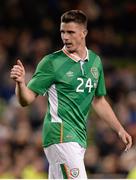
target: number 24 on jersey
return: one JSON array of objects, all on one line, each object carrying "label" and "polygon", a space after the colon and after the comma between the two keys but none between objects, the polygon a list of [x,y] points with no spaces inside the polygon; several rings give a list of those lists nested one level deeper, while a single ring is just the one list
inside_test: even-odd
[{"label": "number 24 on jersey", "polygon": [[88,92],[90,93],[93,87],[92,81],[91,78],[88,78],[86,82],[84,82],[84,79],[82,78],[77,78],[77,79],[79,82],[79,84],[76,89],[76,92],[84,92],[84,87],[83,89],[85,83],[85,89],[86,88],[88,88]]}]

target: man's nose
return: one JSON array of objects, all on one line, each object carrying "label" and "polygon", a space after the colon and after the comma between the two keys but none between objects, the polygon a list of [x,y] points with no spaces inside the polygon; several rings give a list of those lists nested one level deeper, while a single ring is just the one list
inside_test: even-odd
[{"label": "man's nose", "polygon": [[63,38],[65,39],[63,40],[68,40],[69,38],[69,37],[68,33],[64,33]]}]

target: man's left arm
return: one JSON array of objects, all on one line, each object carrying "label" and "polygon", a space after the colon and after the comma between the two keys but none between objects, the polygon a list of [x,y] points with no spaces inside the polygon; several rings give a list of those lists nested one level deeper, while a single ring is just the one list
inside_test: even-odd
[{"label": "man's left arm", "polygon": [[100,118],[106,121],[118,134],[124,143],[125,143],[126,147],[125,151],[126,151],[131,148],[132,144],[132,137],[128,134],[119,121],[116,116],[111,107],[107,101],[104,96],[97,96],[99,97],[95,97],[93,101],[93,105],[92,103],[94,109]]}]

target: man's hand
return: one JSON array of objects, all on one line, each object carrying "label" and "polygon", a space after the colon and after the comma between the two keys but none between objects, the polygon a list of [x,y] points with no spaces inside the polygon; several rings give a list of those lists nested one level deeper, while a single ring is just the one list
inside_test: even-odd
[{"label": "man's hand", "polygon": [[25,70],[23,65],[21,61],[19,60],[17,60],[17,64],[13,66],[13,69],[12,67],[10,75],[11,79],[15,80],[15,82],[21,83],[25,83]]},{"label": "man's hand", "polygon": [[127,151],[131,148],[132,144],[132,137],[123,129],[121,130],[120,130],[118,134],[119,134],[119,136],[122,140],[123,142],[126,146],[125,151]]},{"label": "man's hand", "polygon": [[13,79],[16,83],[16,88],[15,92],[19,102],[22,106],[26,106],[33,102],[37,96],[39,94],[37,94],[28,88],[25,83],[25,70],[23,65],[21,61],[19,60],[17,60],[17,64],[13,66],[13,69],[12,67],[10,75],[11,79]]}]

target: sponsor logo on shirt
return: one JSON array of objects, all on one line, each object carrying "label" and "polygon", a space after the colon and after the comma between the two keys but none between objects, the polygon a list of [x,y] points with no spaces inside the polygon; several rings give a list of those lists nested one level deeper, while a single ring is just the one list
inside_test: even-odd
[{"label": "sponsor logo on shirt", "polygon": [[71,71],[69,71],[65,74],[69,77],[75,76],[73,75],[75,74]]}]

